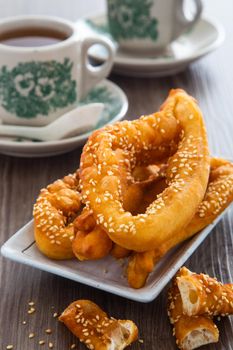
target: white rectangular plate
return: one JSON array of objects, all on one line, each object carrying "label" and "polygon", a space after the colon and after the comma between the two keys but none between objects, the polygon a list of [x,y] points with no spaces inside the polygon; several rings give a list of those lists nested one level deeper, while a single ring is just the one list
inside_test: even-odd
[{"label": "white rectangular plate", "polygon": [[123,297],[141,302],[149,302],[156,298],[161,291],[179,269],[203,241],[229,208],[229,206],[213,223],[192,238],[173,249],[161,259],[150,276],[145,287],[135,290],[129,287],[126,279],[123,275],[123,267],[121,263],[110,256],[98,261],[87,261],[81,262],[75,259],[71,260],[58,261],[49,259],[40,253],[35,244],[33,230],[33,219],[16,233],[2,246],[1,251],[2,255],[13,260],[75,281],[106,291]]}]

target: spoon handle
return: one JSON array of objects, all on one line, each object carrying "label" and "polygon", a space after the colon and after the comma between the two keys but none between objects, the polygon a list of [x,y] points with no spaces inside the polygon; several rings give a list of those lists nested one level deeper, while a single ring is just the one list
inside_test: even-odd
[{"label": "spoon handle", "polygon": [[36,139],[41,139],[42,132],[42,128],[44,127],[37,127],[37,128],[33,127],[29,127],[9,125],[0,125],[0,135],[8,136],[27,137],[25,138]]}]

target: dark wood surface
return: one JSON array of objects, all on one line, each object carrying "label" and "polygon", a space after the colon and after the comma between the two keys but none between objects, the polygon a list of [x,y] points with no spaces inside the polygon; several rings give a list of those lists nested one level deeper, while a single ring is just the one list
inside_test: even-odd
[{"label": "dark wood surface", "polygon": [[[135,343],[131,349],[161,350],[176,349],[166,313],[166,288],[155,301],[148,304],[137,303],[73,282],[57,276],[15,263],[1,257],[0,268],[0,294],[1,298],[0,309],[0,350],[5,349],[8,344],[14,345],[14,349],[25,350],[48,349],[48,340],[54,343],[54,350],[68,350],[73,342],[77,345],[77,349],[85,349],[53,316],[53,312],[60,312],[72,301],[79,298],[92,299],[115,317],[133,319],[139,327],[141,337],[145,344]],[[233,159],[233,37],[233,23],[232,19],[233,5],[230,0],[215,1],[211,0],[205,2],[205,12],[216,17],[225,25],[227,33],[226,41],[220,49],[207,57],[194,64],[184,72],[168,78],[135,79],[111,75],[110,79],[117,83],[127,94],[129,101],[129,110],[127,114],[128,119],[156,110],[172,87],[182,87],[198,99],[202,108],[207,126],[211,150],[213,154],[220,155]],[[0,220],[0,245],[4,242],[32,217],[32,207],[40,188],[74,170],[78,167],[81,148],[65,155],[48,158],[30,159],[16,158],[0,155],[0,199],[1,203]],[[215,276],[225,282],[233,282],[233,210],[231,210],[187,262],[186,266],[197,272],[205,272]],[[85,13],[94,13],[104,8],[104,0],[70,0],[6,1],[0,0],[0,16],[28,13],[43,13],[60,15],[74,20]],[[218,325],[220,332],[220,340],[218,344],[205,347],[203,349],[233,350],[233,317],[221,319]],[[36,313],[28,315],[28,303],[31,299],[36,305]],[[37,344],[39,340],[46,340],[46,344],[41,347]],[[47,327],[52,329],[52,335],[44,334]],[[30,332],[36,333],[33,339],[27,338]],[[21,324],[25,320],[27,324]]]}]

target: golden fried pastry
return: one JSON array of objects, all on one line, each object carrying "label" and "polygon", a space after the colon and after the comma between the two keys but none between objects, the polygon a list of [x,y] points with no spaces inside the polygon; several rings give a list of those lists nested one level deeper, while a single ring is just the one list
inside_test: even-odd
[{"label": "golden fried pastry", "polygon": [[[37,245],[41,252],[51,258],[58,259],[65,259],[74,257],[74,255],[80,260],[93,260],[105,257],[110,251],[113,245],[111,240],[103,229],[98,226],[91,211],[84,207],[80,215],[81,201],[81,197],[79,191],[79,179],[78,172],[73,175],[67,175],[64,179],[56,181],[45,189],[42,189],[40,194],[34,207],[35,229],[35,236]],[[148,169],[144,167],[135,170],[137,174],[133,182],[129,185],[125,194],[125,207],[130,211],[136,210],[143,198],[144,190],[147,187],[160,176],[161,171],[161,167],[157,166],[150,166]],[[114,255],[120,257],[128,255],[129,251],[120,247],[112,249]]]},{"label": "golden fried pastry", "polygon": [[120,246],[117,244],[113,244],[113,247],[111,251],[111,254],[114,258],[119,259],[120,259],[128,257],[131,253],[131,251],[125,248]]},{"label": "golden fried pastry", "polygon": [[180,278],[184,276],[188,276],[190,273],[186,268],[182,268],[177,274],[173,281],[172,286],[169,291],[168,298],[168,314],[170,321],[173,326],[173,334],[176,338],[176,343],[179,348],[185,350],[191,350],[204,345],[212,343],[218,342],[219,336],[219,332],[217,327],[214,323],[211,318],[203,315],[189,317],[189,316],[183,314],[182,302],[178,287],[177,286],[177,278]]},{"label": "golden fried pastry", "polygon": [[128,282],[132,288],[140,288],[144,286],[148,277],[149,273],[153,271],[154,267],[158,260],[168,252],[172,247],[190,237],[198,232],[211,223],[218,215],[222,213],[227,206],[233,201],[233,164],[226,160],[218,158],[211,158],[211,170],[207,190],[203,200],[199,206],[197,211],[193,218],[186,228],[182,230],[177,234],[159,246],[157,249],[142,253],[133,253],[130,259],[127,271]]},{"label": "golden fried pastry", "polygon": [[218,282],[216,278],[212,278],[205,274],[197,274],[190,271],[186,269],[187,273],[183,275],[177,277],[177,283],[179,290],[181,296],[182,302],[183,313],[189,316],[192,316],[204,314],[208,316],[218,316],[216,315],[224,316],[228,315],[233,314],[233,284],[223,284],[220,282]]},{"label": "golden fried pastry", "polygon": [[[209,173],[209,155],[206,131],[201,112],[194,99],[180,89],[171,91],[167,99],[159,112],[133,121],[123,121],[94,132],[90,137],[84,148],[81,159],[80,175],[83,199],[88,208],[92,210],[96,221],[108,234],[112,241],[125,248],[141,252],[156,248],[164,244],[179,233],[181,229],[189,223],[205,194]],[[143,214],[133,215],[124,209],[123,202],[123,197],[134,168],[138,165],[149,165],[161,160],[168,156],[166,175],[167,187],[147,209]]]},{"label": "golden fried pastry", "polygon": [[[79,260],[93,260],[100,259],[109,254],[110,250],[112,255],[117,259],[125,257],[129,255],[130,251],[114,243],[113,249],[111,250],[113,244],[112,241],[104,230],[98,225],[96,223],[91,210],[89,210],[85,207],[80,215],[74,220],[74,227],[75,237],[72,243],[72,248],[75,255]],[[155,166],[143,167],[138,167],[134,169],[134,178],[127,188],[124,194],[123,199],[124,208],[132,213],[138,211],[140,205],[143,201],[146,190],[150,191],[152,183],[154,185],[162,175],[164,170],[164,166]]]},{"label": "golden fried pastry", "polygon": [[74,227],[75,237],[72,243],[72,250],[76,257],[80,260],[95,260],[100,259],[108,255],[112,247],[112,242],[105,231],[97,225],[93,217],[92,213],[85,208],[82,213],[82,214],[77,217],[74,222]]},{"label": "golden fried pastry", "polygon": [[39,250],[48,257],[54,259],[68,259],[74,257],[71,245],[74,235],[73,219],[77,216],[81,206],[81,196],[79,190],[79,177],[77,172],[75,174],[66,176],[62,179],[58,180],[51,184],[46,188],[41,190],[38,198],[34,206],[33,214],[34,216],[34,231],[36,243]]},{"label": "golden fried pastry", "polygon": [[123,350],[138,338],[138,330],[136,325],[131,320],[117,320],[113,318],[109,318],[105,312],[98,306],[94,303],[88,300],[77,300],[68,306],[59,318],[76,337],[90,349],[97,350]]}]

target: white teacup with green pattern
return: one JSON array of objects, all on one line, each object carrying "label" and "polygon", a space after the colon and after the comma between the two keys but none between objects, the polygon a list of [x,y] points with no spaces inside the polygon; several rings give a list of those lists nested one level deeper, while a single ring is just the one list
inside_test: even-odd
[{"label": "white teacup with green pattern", "polygon": [[120,48],[124,50],[135,51],[142,54],[146,52],[151,52],[160,50],[165,48],[173,41],[177,38],[184,32],[192,28],[199,18],[202,11],[202,5],[201,0],[190,0],[195,9],[191,20],[187,18],[184,10],[185,0],[107,0],[108,6],[108,21],[110,33],[118,43]]},{"label": "white teacup with green pattern", "polygon": [[[33,125],[36,126],[45,125],[51,122],[56,118],[73,108],[75,104],[87,94],[94,86],[108,75],[112,66],[114,53],[111,42],[107,39],[96,37],[80,38],[75,26],[72,22],[55,17],[43,16],[20,16],[6,19],[0,21],[0,118],[4,123],[13,124]],[[40,46],[33,44],[26,47],[18,46],[6,40],[14,34],[10,33],[19,33],[23,31],[39,30],[46,33],[59,33],[63,35],[61,40]],[[103,65],[95,67],[90,64],[87,57],[89,48],[96,43],[103,45],[108,50],[108,58]]]}]

